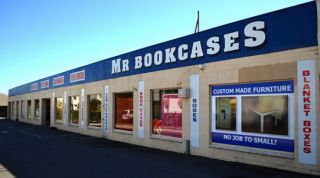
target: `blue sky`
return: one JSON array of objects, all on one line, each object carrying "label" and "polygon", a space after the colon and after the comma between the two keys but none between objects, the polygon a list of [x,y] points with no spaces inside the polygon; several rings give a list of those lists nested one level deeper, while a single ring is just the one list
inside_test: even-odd
[{"label": "blue sky", "polygon": [[142,0],[27,0],[0,0],[0,93],[7,94],[9,89],[29,82],[107,58],[162,42],[194,33],[197,9],[200,11],[200,31],[253,16],[288,7],[310,1],[311,0],[270,0],[266,1],[248,0],[230,0],[226,1],[200,0],[162,0],[158,1]]}]

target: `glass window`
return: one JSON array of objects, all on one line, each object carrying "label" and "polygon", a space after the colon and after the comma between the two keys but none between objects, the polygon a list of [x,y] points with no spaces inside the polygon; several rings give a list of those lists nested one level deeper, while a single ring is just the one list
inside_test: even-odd
[{"label": "glass window", "polygon": [[40,111],[39,100],[35,100],[35,109],[34,107],[35,112],[34,110],[35,115],[35,119],[39,119],[40,117]]},{"label": "glass window", "polygon": [[69,115],[69,119],[70,117],[69,122],[72,124],[78,124],[79,122],[79,109],[80,97],[78,96],[73,96],[69,98],[70,107],[69,110],[70,108]]},{"label": "glass window", "polygon": [[216,129],[229,130],[236,130],[236,97],[217,97],[216,100]]},{"label": "glass window", "polygon": [[91,126],[97,127],[101,127],[101,104],[102,100],[101,95],[88,95],[88,104],[89,102],[88,109],[88,125]]},{"label": "glass window", "polygon": [[171,89],[169,90],[153,90],[152,93],[152,133],[158,135],[169,136],[173,137],[182,138],[182,98],[178,98],[178,89]]},{"label": "glass window", "polygon": [[31,107],[31,100],[28,100],[27,103],[27,116],[30,120],[32,118]]},{"label": "glass window", "polygon": [[[246,83],[217,85],[211,87],[212,103],[212,128],[211,137],[212,143],[226,144],[261,149],[277,151],[281,151],[289,153],[294,153],[294,113],[294,80],[285,80],[283,81],[273,81]],[[257,152],[254,150],[248,149],[247,152]],[[276,155],[282,156],[277,153]]]},{"label": "glass window", "polygon": [[115,94],[115,128],[118,129],[130,131],[133,131],[133,118],[134,114],[133,109],[133,93],[131,92],[127,93],[119,93]]},{"label": "glass window", "polygon": [[21,103],[21,118],[25,118],[26,110],[25,100],[22,100]]},{"label": "glass window", "polygon": [[242,96],[242,131],[247,132],[261,133],[283,135],[288,135],[288,95],[280,95],[276,96]]},{"label": "glass window", "polygon": [[63,98],[55,98],[55,121],[58,122],[62,122],[63,114]]}]

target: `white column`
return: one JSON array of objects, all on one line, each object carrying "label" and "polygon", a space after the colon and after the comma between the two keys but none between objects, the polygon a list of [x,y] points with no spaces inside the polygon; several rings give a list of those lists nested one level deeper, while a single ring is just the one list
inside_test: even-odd
[{"label": "white column", "polygon": [[104,113],[104,132],[106,136],[108,133],[108,122],[109,118],[108,120],[109,108],[109,87],[107,84],[105,87],[105,98]]},{"label": "white column", "polygon": [[315,84],[316,86],[315,80],[316,76],[315,71],[315,60],[309,60],[307,61],[298,61],[298,67],[297,71],[298,79],[298,124],[299,146],[298,151],[299,149],[299,159],[300,163],[316,165],[316,160],[317,140],[316,135],[317,137],[316,123],[317,125],[316,116],[316,106],[317,108],[316,99],[316,92]]},{"label": "white column", "polygon": [[199,111],[199,105],[200,101],[199,92],[200,88],[199,87],[199,74],[194,74],[190,76],[190,120],[190,145],[193,147],[199,147],[199,124],[200,120]]},{"label": "white column", "polygon": [[139,104],[138,102],[138,137],[140,138],[144,138],[144,98],[145,100],[144,95],[144,81],[139,81],[138,88],[138,98],[139,96],[138,100]]},{"label": "white column", "polygon": [[68,100],[67,96],[67,92],[65,91],[64,91],[64,100],[63,115],[63,124],[64,126],[68,126],[68,105],[67,98]]},{"label": "white column", "polygon": [[51,123],[50,124],[51,126],[54,122],[55,118],[55,94],[53,91],[52,95],[51,104],[51,122],[50,120]]},{"label": "white column", "polygon": [[85,123],[85,117],[86,119],[85,114],[85,89],[81,89],[81,98],[80,107],[81,105],[80,109],[81,107],[80,112],[80,128],[84,129],[86,128]]}]

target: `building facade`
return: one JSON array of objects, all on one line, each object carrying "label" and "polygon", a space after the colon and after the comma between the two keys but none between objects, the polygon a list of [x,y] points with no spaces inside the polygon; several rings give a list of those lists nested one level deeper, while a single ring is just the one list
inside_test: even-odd
[{"label": "building facade", "polygon": [[53,127],[63,130],[149,147],[207,157],[311,174],[320,175],[319,135],[319,44],[318,40],[319,26],[317,2],[314,1],[232,23],[107,59],[13,88],[9,92],[8,117],[22,122]]}]

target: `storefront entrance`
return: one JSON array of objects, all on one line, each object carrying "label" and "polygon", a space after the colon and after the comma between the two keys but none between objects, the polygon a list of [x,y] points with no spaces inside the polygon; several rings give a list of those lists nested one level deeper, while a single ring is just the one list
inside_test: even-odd
[{"label": "storefront entrance", "polygon": [[15,108],[16,106],[16,110],[15,117],[16,121],[19,121],[19,102],[18,100],[15,104],[16,104]]},{"label": "storefront entrance", "polygon": [[11,107],[11,102],[8,102],[7,118],[10,119],[11,119],[11,111],[12,107],[11,109],[12,105]]},{"label": "storefront entrance", "polygon": [[51,100],[48,98],[44,99],[42,99],[42,125],[44,125],[46,127],[50,127],[51,114],[50,112],[51,104],[50,106]]}]

